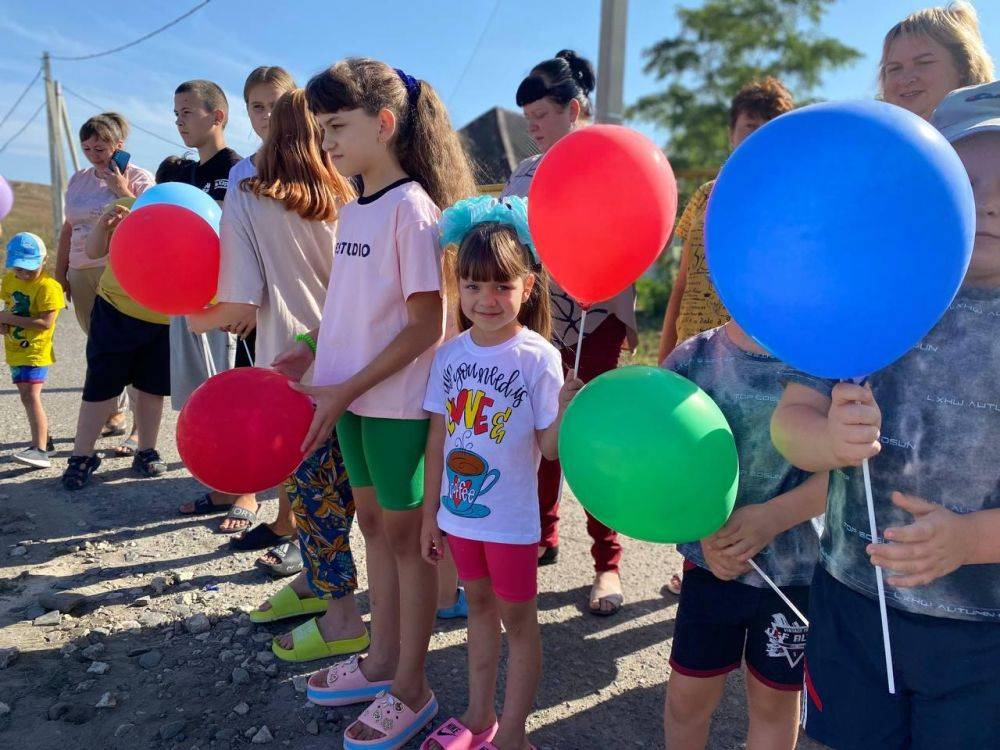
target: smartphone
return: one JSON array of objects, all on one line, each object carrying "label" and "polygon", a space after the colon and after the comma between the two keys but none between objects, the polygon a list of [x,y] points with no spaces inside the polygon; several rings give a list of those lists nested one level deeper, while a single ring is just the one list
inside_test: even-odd
[{"label": "smartphone", "polygon": [[115,165],[120,173],[124,173],[130,161],[130,155],[128,152],[121,150],[115,150],[111,156],[111,160]]}]

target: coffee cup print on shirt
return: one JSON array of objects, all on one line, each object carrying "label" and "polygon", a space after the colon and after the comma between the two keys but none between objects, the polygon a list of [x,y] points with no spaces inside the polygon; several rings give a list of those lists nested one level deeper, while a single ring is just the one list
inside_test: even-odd
[{"label": "coffee cup print on shirt", "polygon": [[446,459],[446,470],[448,478],[448,495],[442,498],[442,503],[454,515],[467,518],[482,518],[488,516],[491,512],[490,508],[477,503],[478,498],[489,492],[500,478],[500,472],[495,469],[490,469],[487,461],[477,454],[464,448],[456,448],[449,452]]}]

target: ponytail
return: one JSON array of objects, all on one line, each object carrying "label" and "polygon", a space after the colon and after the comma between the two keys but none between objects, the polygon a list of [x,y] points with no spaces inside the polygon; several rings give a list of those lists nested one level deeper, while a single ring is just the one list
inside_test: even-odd
[{"label": "ponytail", "polygon": [[563,49],[554,58],[544,61],[533,68],[530,75],[521,82],[516,94],[516,104],[522,107],[543,98],[550,98],[560,107],[565,108],[574,99],[579,103],[581,114],[589,120],[593,115],[593,107],[590,96],[595,87],[596,81],[593,67],[589,60],[578,55],[575,51]]}]

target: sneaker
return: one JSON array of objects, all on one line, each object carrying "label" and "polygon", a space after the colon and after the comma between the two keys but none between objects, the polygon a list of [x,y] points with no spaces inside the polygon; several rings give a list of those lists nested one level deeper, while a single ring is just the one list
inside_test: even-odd
[{"label": "sneaker", "polygon": [[133,459],[132,467],[133,471],[147,477],[158,477],[167,471],[167,466],[155,449],[147,449],[137,452]]},{"label": "sneaker", "polygon": [[12,455],[12,459],[17,462],[35,468],[43,469],[51,467],[51,463],[48,453],[32,446],[31,448]]},{"label": "sneaker", "polygon": [[81,489],[88,483],[92,475],[101,464],[101,459],[96,455],[84,456],[74,455],[69,458],[67,468],[62,477],[62,483],[65,488],[72,491]]}]

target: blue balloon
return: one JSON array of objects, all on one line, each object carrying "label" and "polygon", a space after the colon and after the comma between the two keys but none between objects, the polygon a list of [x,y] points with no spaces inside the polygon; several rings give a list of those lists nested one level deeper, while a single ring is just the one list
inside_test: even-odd
[{"label": "blue balloon", "polygon": [[207,193],[189,184],[176,182],[169,182],[156,185],[148,189],[138,197],[132,207],[133,212],[144,206],[159,204],[168,204],[177,205],[192,211],[203,218],[207,222],[218,232],[221,218],[221,208]]},{"label": "blue balloon", "polygon": [[920,341],[946,311],[962,283],[971,255],[975,232],[975,207],[969,177],[953,148],[929,123],[901,108],[879,101],[815,104],[779,117],[762,127],[737,148],[723,168],[709,200],[706,218],[706,254],[711,278],[733,318],[769,352],[795,368],[825,378],[850,379],[869,375],[899,358]]}]

